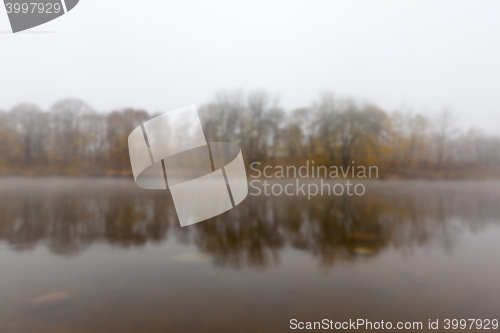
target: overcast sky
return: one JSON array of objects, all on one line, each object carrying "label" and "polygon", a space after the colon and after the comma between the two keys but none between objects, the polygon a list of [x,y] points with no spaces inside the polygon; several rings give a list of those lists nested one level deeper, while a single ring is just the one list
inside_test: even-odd
[{"label": "overcast sky", "polygon": [[7,34],[10,28],[6,12],[0,8],[0,109],[9,109],[21,101],[32,102],[46,108],[60,98],[79,97],[101,112],[124,107],[145,108],[150,111],[166,111],[194,103],[198,104],[209,101],[216,91],[239,88],[245,90],[263,89],[281,95],[281,105],[288,109],[307,105],[322,91],[327,90],[369,100],[390,111],[403,105],[430,114],[449,106],[459,115],[462,127],[476,126],[500,135],[500,1],[299,1],[241,1],[82,0],[75,9],[58,19],[30,30],[35,33]]}]

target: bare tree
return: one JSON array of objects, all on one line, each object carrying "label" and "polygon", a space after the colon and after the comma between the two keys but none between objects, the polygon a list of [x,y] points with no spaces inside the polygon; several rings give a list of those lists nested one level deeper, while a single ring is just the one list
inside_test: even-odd
[{"label": "bare tree", "polygon": [[54,147],[56,155],[58,156],[64,166],[69,166],[70,161],[75,161],[75,157],[79,156],[83,150],[86,141],[83,134],[82,125],[82,118],[87,115],[93,112],[93,109],[83,101],[75,99],[67,99],[55,103],[49,110],[53,118],[53,129]]},{"label": "bare tree", "polygon": [[456,124],[457,120],[457,116],[450,109],[446,108],[441,111],[437,117],[435,124],[436,132],[436,160],[437,158],[436,167],[441,168],[445,157],[447,145],[449,140],[451,136],[457,132]]},{"label": "bare tree", "polygon": [[31,104],[20,104],[13,108],[11,112],[17,129],[19,134],[20,142],[22,148],[24,160],[27,166],[31,166],[35,163],[46,162],[45,155],[45,146],[47,138],[48,126],[47,115],[39,108],[35,105]]},{"label": "bare tree", "polygon": [[336,150],[340,147],[338,126],[340,112],[339,107],[339,100],[335,98],[334,94],[330,92],[324,92],[314,104],[312,110],[314,119],[313,123],[315,136],[320,145],[322,152],[327,154],[331,161],[334,162],[336,158]]}]

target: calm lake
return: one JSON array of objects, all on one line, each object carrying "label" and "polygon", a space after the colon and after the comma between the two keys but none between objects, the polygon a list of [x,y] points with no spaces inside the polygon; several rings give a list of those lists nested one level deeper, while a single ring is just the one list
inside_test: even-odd
[{"label": "calm lake", "polygon": [[213,219],[181,229],[169,192],[139,189],[131,179],[36,179],[0,178],[0,333],[23,332],[51,333],[66,332],[290,332],[290,319],[301,321],[320,321],[326,318],[336,321],[363,319],[375,321],[422,321],[426,332],[428,319],[500,319],[500,182],[390,181],[367,182],[365,196],[319,196],[313,197],[249,196],[236,208]]}]

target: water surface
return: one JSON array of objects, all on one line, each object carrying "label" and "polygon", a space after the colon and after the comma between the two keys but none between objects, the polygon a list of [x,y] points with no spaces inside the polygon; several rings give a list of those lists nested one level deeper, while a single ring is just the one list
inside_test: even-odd
[{"label": "water surface", "polygon": [[[500,318],[500,182],[436,182],[412,181],[368,182],[365,196],[320,196],[312,198],[279,196],[250,196],[233,210],[205,222],[181,228],[168,192],[144,190],[136,187],[133,181],[121,179],[31,179],[7,178],[0,180],[0,332],[154,332],[289,332],[289,320],[294,318],[300,321],[318,321],[327,318],[337,321],[361,318],[376,321],[423,321],[450,318]],[[35,300],[48,294],[48,299]]]}]

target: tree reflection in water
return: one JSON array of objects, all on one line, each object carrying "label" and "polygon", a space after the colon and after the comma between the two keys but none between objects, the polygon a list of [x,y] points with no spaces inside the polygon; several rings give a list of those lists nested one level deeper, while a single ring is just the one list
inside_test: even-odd
[{"label": "tree reflection in water", "polygon": [[366,195],[361,197],[316,196],[309,201],[305,197],[271,196],[250,196],[235,209],[207,221],[183,228],[179,227],[174,206],[166,191],[147,191],[136,188],[132,181],[120,179],[13,179],[0,180],[0,240],[7,243],[13,250],[28,251],[42,244],[59,255],[76,255],[96,243],[105,243],[122,248],[172,240],[197,247],[199,251],[212,257],[215,265],[238,268],[248,266],[262,268],[279,263],[281,250],[288,248],[309,252],[320,265],[328,267],[340,263],[369,258],[388,248],[409,252],[420,246],[437,246],[452,252],[459,234],[465,229],[474,232],[500,220],[499,183],[463,182],[368,182]]}]

